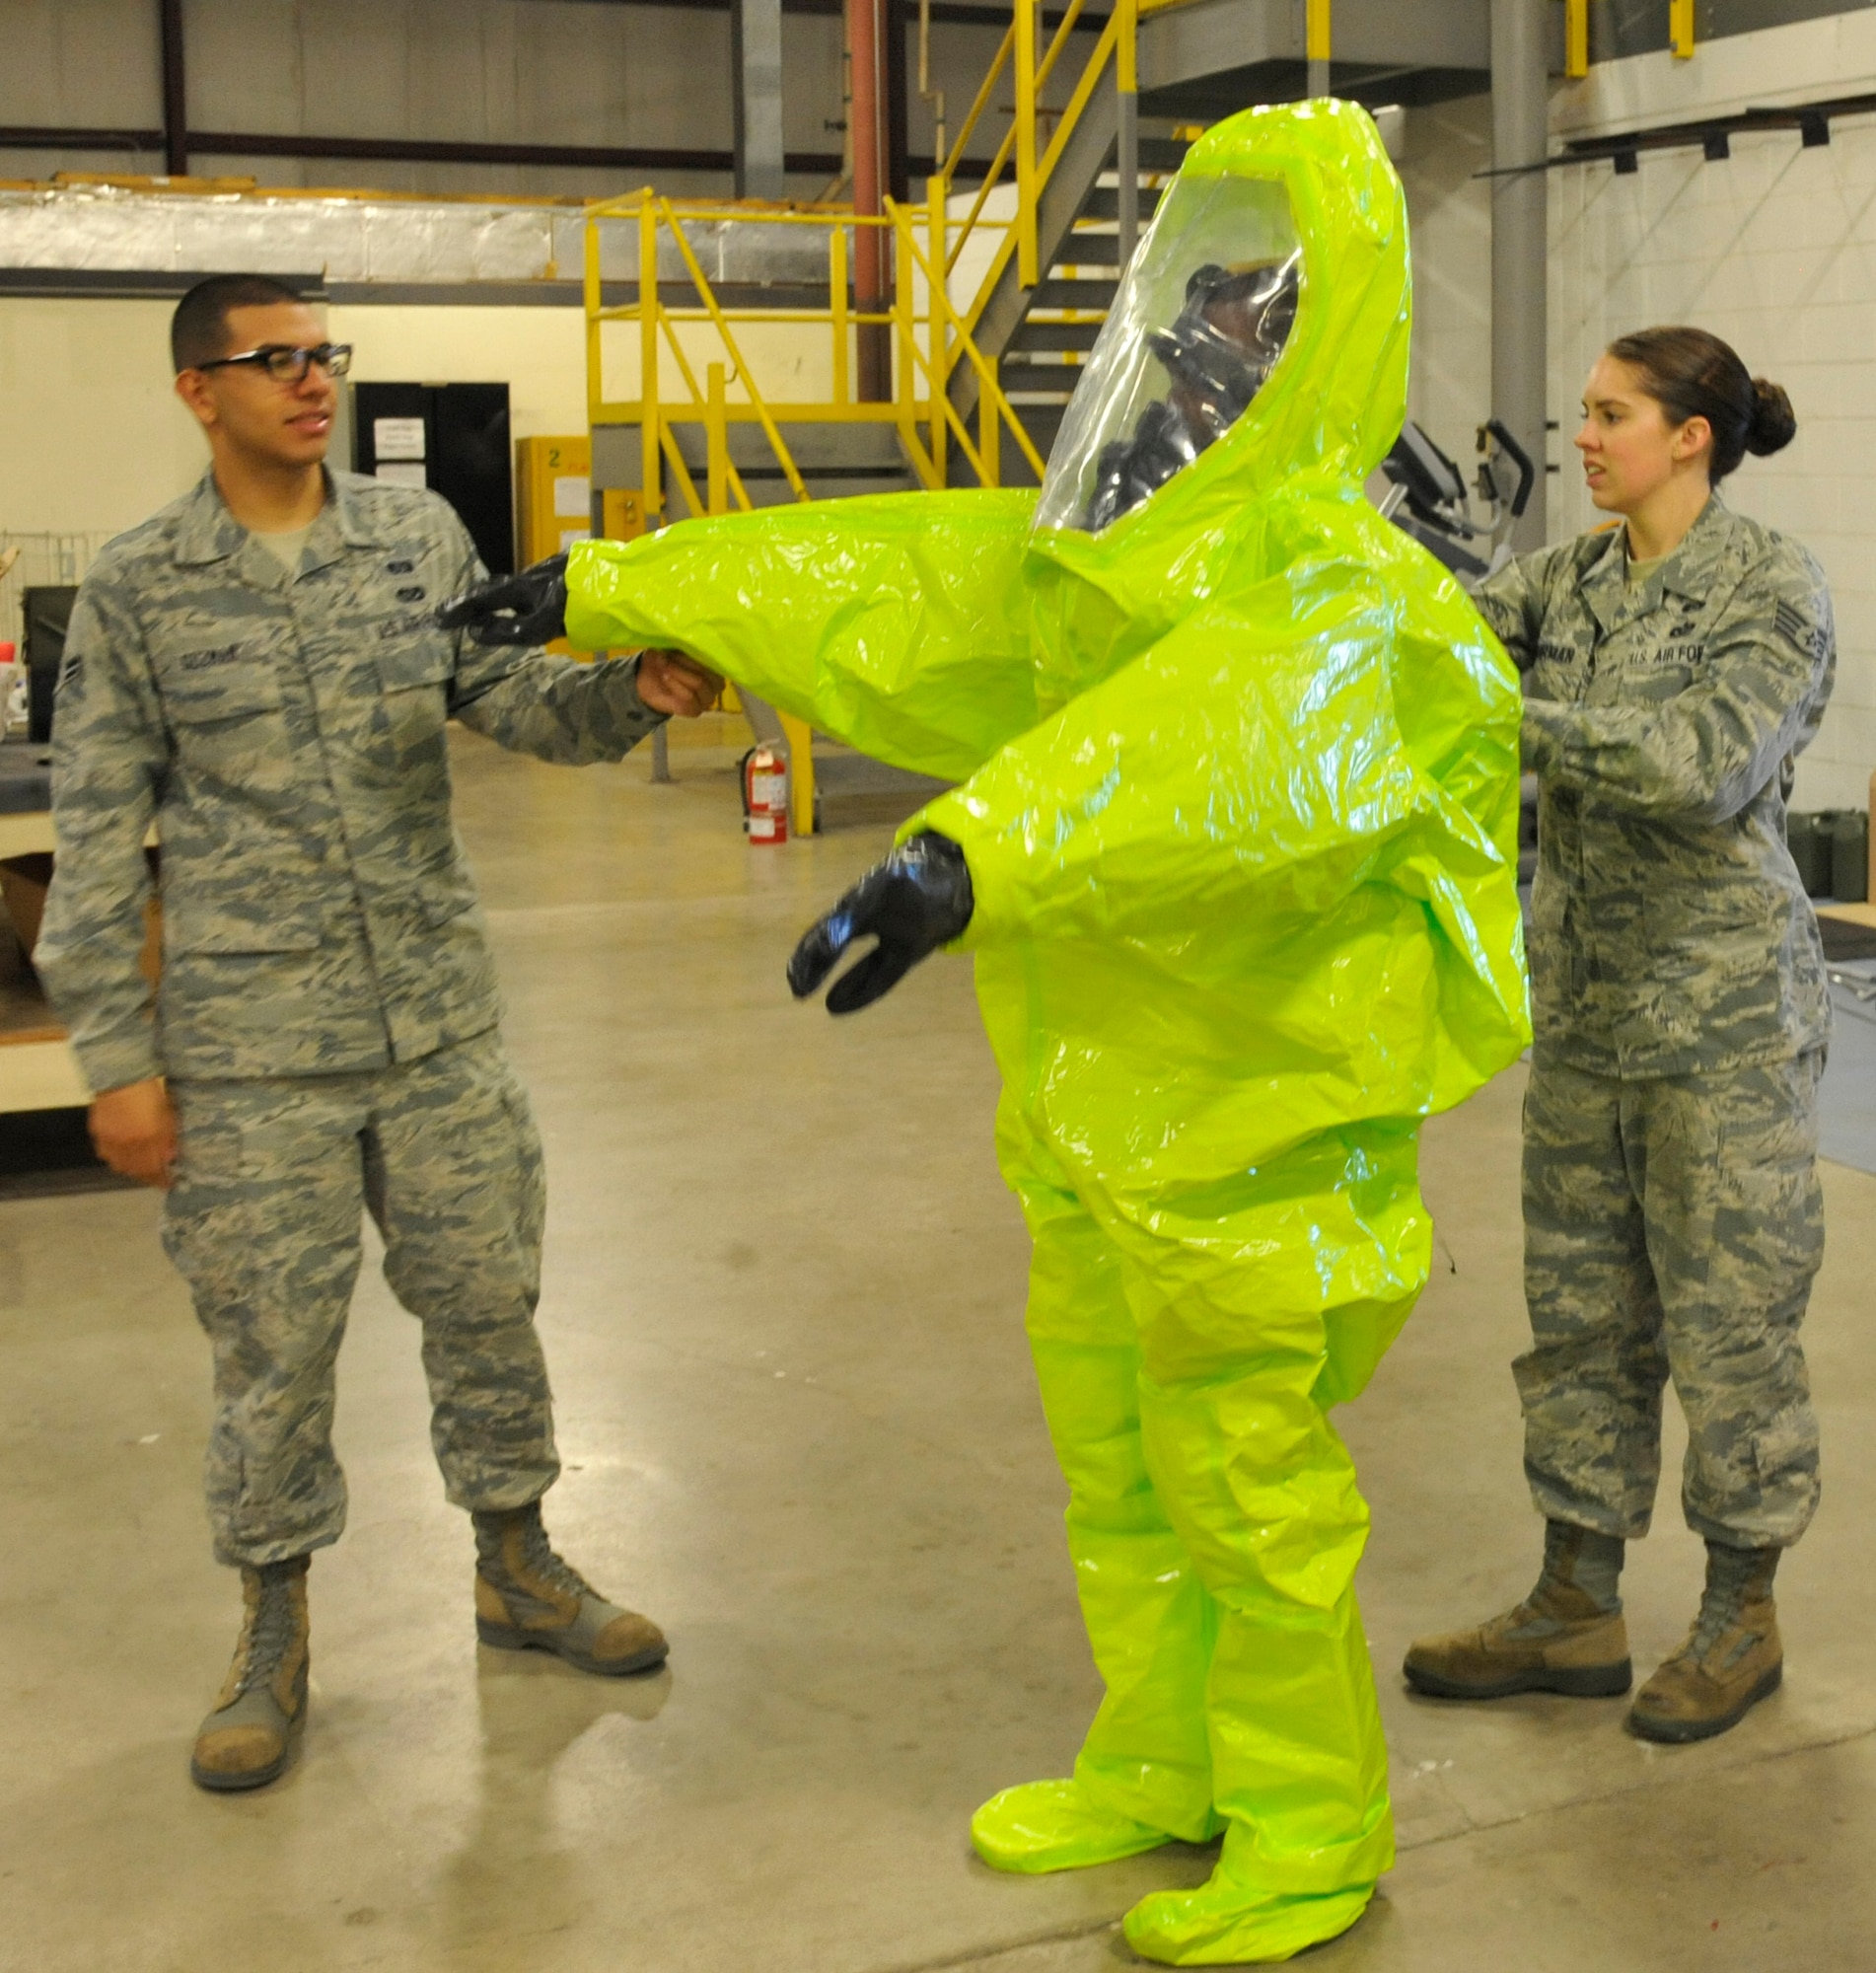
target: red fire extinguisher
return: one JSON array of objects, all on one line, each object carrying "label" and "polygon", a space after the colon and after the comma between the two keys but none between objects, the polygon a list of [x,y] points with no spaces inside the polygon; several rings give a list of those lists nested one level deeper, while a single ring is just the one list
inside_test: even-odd
[{"label": "red fire extinguisher", "polygon": [[788,837],[788,768],[785,757],[766,745],[759,745],[743,758],[743,787],[746,828],[751,844],[785,844]]}]

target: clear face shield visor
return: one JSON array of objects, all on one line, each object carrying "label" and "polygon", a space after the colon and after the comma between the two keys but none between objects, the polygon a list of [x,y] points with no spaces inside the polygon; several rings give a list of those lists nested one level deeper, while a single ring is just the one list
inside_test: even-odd
[{"label": "clear face shield visor", "polygon": [[1234,426],[1273,371],[1292,329],[1301,293],[1301,257],[1286,193],[1268,180],[1176,181],[1139,251],[1099,337],[1049,459],[1035,525],[1098,532],[1147,499]]}]

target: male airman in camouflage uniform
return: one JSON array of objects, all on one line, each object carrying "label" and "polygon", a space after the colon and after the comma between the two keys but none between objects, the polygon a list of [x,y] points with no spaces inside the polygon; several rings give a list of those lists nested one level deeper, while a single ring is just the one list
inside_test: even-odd
[{"label": "male airman in camouflage uniform", "polygon": [[[341,1533],[346,1491],[330,1445],[334,1362],[360,1262],[361,1207],[383,1230],[390,1284],[421,1324],[436,1449],[450,1498],[475,1516],[477,1625],[486,1643],[544,1645],[591,1671],[644,1669],[666,1655],[656,1625],[603,1601],[547,1545],[537,1503],[558,1475],[545,1365],[534,1325],[543,1209],[541,1155],[526,1098],[501,1049],[497,986],[469,866],[451,821],[447,720],[543,760],[574,764],[619,759],[670,711],[698,711],[715,682],[663,656],[583,664],[527,648],[485,649],[436,625],[435,608],[482,574],[465,527],[438,496],[321,468],[340,351],[321,342],[317,318],[270,282],[228,276],[184,299],[177,318],[178,364],[215,458],[195,489],[106,548],[83,584],[72,621],[55,724],[56,871],[36,958],[97,1099],[93,1132],[117,1167],[169,1187],[164,1236],[213,1347],[216,1403],[206,1484],[217,1558],[242,1569],[248,1619],[227,1683],[197,1741],[191,1771],[209,1789],[253,1788],[279,1774],[306,1695],[306,1558]],[[154,995],[138,965],[151,883],[143,843],[153,822],[160,838],[163,967]]]},{"label": "male airman in camouflage uniform", "polygon": [[1769,1583],[1779,1550],[1798,1541],[1818,1502],[1818,1432],[1798,1332],[1823,1246],[1815,1099],[1829,1031],[1828,989],[1815,918],[1784,842],[1790,758],[1815,735],[1835,673],[1833,613],[1821,569],[1801,547],[1729,510],[1715,494],[1676,549],[1633,581],[1621,527],[1514,560],[1479,594],[1479,607],[1526,675],[1525,760],[1542,784],[1531,944],[1535,1039],[1525,1114],[1526,1283],[1534,1345],[1514,1365],[1526,1423],[1526,1473],[1550,1533],[1539,1592],[1492,1626],[1415,1644],[1406,1669],[1419,1690],[1459,1698],[1537,1688],[1582,1694],[1624,1692],[1631,1676],[1616,1582],[1623,1542],[1647,1532],[1658,1476],[1662,1386],[1671,1374],[1690,1426],[1682,1497],[1688,1521],[1709,1543],[1709,1596],[1694,1635],[1636,1701],[1635,1729],[1673,1740],[1714,1731],[1749,1686],[1775,1684],[1780,1660]]}]

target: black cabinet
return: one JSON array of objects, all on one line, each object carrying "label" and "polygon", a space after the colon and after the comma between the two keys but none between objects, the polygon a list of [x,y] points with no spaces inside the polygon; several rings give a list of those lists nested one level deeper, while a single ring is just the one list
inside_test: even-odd
[{"label": "black cabinet", "polygon": [[396,482],[432,488],[449,501],[464,521],[485,565],[493,573],[511,573],[515,566],[512,457],[507,384],[409,384],[362,382],[353,387],[357,471]]},{"label": "black cabinet", "polygon": [[28,587],[23,593],[24,660],[27,668],[30,698],[28,737],[32,743],[43,744],[50,741],[57,684],[72,613],[78,591],[77,586],[47,585]]}]

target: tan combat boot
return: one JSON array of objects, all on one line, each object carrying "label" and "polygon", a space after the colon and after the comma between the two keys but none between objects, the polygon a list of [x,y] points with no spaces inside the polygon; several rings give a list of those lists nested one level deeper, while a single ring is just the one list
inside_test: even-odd
[{"label": "tan combat boot", "polygon": [[666,1659],[669,1647],[661,1631],[649,1619],[606,1602],[549,1545],[537,1502],[512,1511],[472,1514],[478,1559],[474,1589],[477,1632],[481,1642],[499,1649],[548,1649],[586,1672],[618,1676],[652,1669]]},{"label": "tan combat boot", "polygon": [[305,1714],[310,1655],[307,1590],[308,1557],[242,1569],[245,1620],[231,1666],[214,1708],[198,1729],[190,1765],[191,1778],[199,1787],[214,1791],[235,1791],[262,1788],[282,1774],[289,1757],[291,1728]]},{"label": "tan combat boot", "polygon": [[1575,1697],[1615,1697],[1630,1689],[1632,1670],[1623,1618],[1614,1586],[1621,1564],[1622,1542],[1566,1523],[1548,1524],[1544,1570],[1531,1595],[1513,1609],[1475,1629],[1420,1639],[1410,1646],[1403,1667],[1407,1682],[1419,1693],[1444,1699],[1486,1700],[1534,1690]]},{"label": "tan combat boot", "polygon": [[1627,1719],[1632,1732],[1656,1742],[1684,1743],[1715,1736],[1734,1726],[1753,1706],[1778,1688],[1782,1677],[1782,1650],[1770,1586],[1780,1551],[1729,1549],[1709,1542],[1706,1589],[1698,1618],[1684,1644],[1659,1667],[1637,1695]]}]

